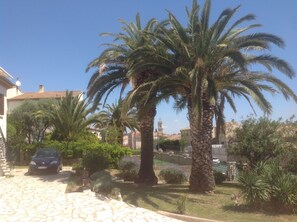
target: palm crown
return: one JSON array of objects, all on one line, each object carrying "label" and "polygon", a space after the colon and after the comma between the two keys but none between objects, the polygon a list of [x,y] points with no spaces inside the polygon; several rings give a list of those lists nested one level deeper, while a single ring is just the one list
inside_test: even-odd
[{"label": "palm crown", "polygon": [[[138,60],[134,66],[134,70],[141,70],[150,65],[152,69],[163,70],[163,76],[141,85],[134,91],[134,95],[142,93],[145,101],[149,102],[156,99],[156,94],[160,99],[174,96],[177,102],[176,106],[181,109],[187,105],[191,131],[193,152],[193,162],[190,183],[190,189],[199,191],[212,190],[214,185],[212,174],[211,159],[212,118],[216,115],[223,116],[224,103],[228,102],[235,112],[236,108],[233,98],[237,96],[245,98],[252,107],[252,100],[266,113],[271,113],[271,105],[265,97],[264,92],[275,93],[280,92],[286,99],[293,98],[297,103],[297,98],[293,91],[282,81],[275,76],[275,72],[284,74],[290,78],[294,78],[294,71],[285,61],[269,54],[271,45],[284,47],[284,42],[277,36],[265,33],[252,33],[253,29],[259,27],[259,24],[254,24],[241,28],[242,23],[256,19],[253,14],[249,14],[238,19],[234,23],[230,23],[239,7],[224,10],[211,25],[209,21],[211,1],[207,0],[200,12],[200,5],[194,0],[191,10],[187,9],[188,25],[184,28],[171,12],[158,33],[146,33],[164,48],[157,53],[149,48],[142,48],[143,55],[150,55],[144,60]],[[259,70],[253,71],[255,64],[262,66]]]}]

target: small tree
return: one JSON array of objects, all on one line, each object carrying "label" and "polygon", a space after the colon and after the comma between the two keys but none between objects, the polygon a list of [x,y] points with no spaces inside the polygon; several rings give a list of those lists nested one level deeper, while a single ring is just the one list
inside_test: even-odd
[{"label": "small tree", "polygon": [[92,115],[93,109],[88,107],[89,103],[85,99],[81,99],[80,96],[74,96],[72,92],[67,91],[64,97],[57,101],[57,102],[47,113],[54,127],[54,131],[52,135],[52,139],[63,141],[63,140],[68,141],[74,141],[78,140],[81,135],[85,133],[88,126],[96,122],[96,118]]},{"label": "small tree", "polygon": [[111,144],[117,143],[123,145],[123,133],[128,129],[133,131],[138,128],[137,114],[136,109],[133,108],[127,111],[123,111],[123,99],[120,98],[117,103],[113,103],[112,105],[106,104],[103,108],[105,109],[96,114],[97,122],[95,126],[99,129],[104,136],[104,141],[105,141]]},{"label": "small tree", "polygon": [[[44,138],[46,130],[50,127],[50,121],[47,115],[44,115],[45,111],[50,109],[50,108],[55,101],[46,99],[38,101],[27,101],[20,106],[13,110],[11,114],[8,115],[8,124],[15,130],[15,134],[18,138],[23,137],[30,144],[37,141],[41,141]],[[10,131],[8,136],[13,136],[8,139],[15,140],[12,133],[14,131]]]},{"label": "small tree", "polygon": [[242,126],[235,130],[235,136],[234,141],[237,141],[230,145],[230,153],[237,154],[246,157],[249,161],[252,167],[253,166],[262,161],[264,162],[272,158],[276,157],[280,154],[290,146],[290,144],[286,142],[282,132],[283,125],[280,120],[276,121],[271,120],[267,118],[263,118],[257,119],[251,117],[242,122]]}]

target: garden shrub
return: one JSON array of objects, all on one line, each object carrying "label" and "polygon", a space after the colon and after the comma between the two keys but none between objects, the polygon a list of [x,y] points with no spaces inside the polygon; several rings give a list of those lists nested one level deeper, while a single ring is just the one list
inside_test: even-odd
[{"label": "garden shrub", "polygon": [[103,146],[105,151],[109,154],[109,163],[111,167],[116,168],[118,167],[118,164],[121,158],[125,156],[129,156],[132,155],[132,150],[130,148],[126,148],[122,147],[119,145],[104,144]]},{"label": "garden shrub", "polygon": [[287,210],[295,212],[297,211],[297,180],[295,176],[285,171],[277,163],[271,162],[273,163],[263,163],[259,165],[254,169],[250,171],[242,173],[238,180],[242,186],[242,193],[247,202],[255,206],[273,206],[275,210]]},{"label": "garden shrub", "polygon": [[297,174],[297,148],[296,150],[294,149],[295,150],[290,150],[285,153],[286,154],[281,155],[279,159],[280,159],[281,165],[287,170],[292,173]]},{"label": "garden shrub", "polygon": [[91,174],[98,170],[108,169],[106,168],[111,167],[116,168],[118,165],[119,160],[125,155],[130,155],[132,151],[128,148],[124,148],[118,145],[112,145],[103,143],[101,144],[91,144],[84,148],[83,153],[83,165]]},{"label": "garden shrub", "polygon": [[284,174],[283,176],[276,178],[275,177],[274,186],[272,186],[272,201],[277,203],[277,208],[283,208],[285,211],[286,209],[297,212],[297,182],[296,178],[289,174]]},{"label": "garden shrub", "polygon": [[93,149],[85,152],[82,159],[82,164],[87,171],[91,174],[95,173],[97,171],[107,169],[109,166],[108,158],[108,154],[101,149]]},{"label": "garden shrub", "polygon": [[159,176],[163,179],[164,179],[166,183],[171,184],[181,184],[187,181],[187,177],[184,172],[180,169],[176,168],[168,168],[160,171]]},{"label": "garden shrub", "polygon": [[132,158],[128,159],[127,158],[123,158],[120,162],[119,164],[120,176],[125,181],[134,181],[137,177],[139,169],[139,164],[136,160]]},{"label": "garden shrub", "polygon": [[250,172],[246,172],[239,176],[238,180],[241,184],[242,193],[244,198],[248,203],[257,207],[261,205],[265,202],[269,201],[270,197],[270,190],[271,192],[269,185],[258,175],[255,172],[251,171]]},{"label": "garden shrub", "polygon": [[140,155],[141,155],[141,149],[132,149],[131,152],[132,150],[132,155],[137,155],[135,156]]},{"label": "garden shrub", "polygon": [[160,139],[159,144],[159,149],[160,147],[163,151],[170,150],[180,151],[180,145],[179,140],[172,140],[164,139]]},{"label": "garden shrub", "polygon": [[215,181],[216,184],[220,184],[227,179],[227,176],[221,172],[215,171],[213,172]]}]

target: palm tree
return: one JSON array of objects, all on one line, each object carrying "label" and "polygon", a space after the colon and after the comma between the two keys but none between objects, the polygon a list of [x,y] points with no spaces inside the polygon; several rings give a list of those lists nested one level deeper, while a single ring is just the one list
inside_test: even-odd
[{"label": "palm tree", "polygon": [[[212,151],[211,146],[213,123],[215,108],[220,106],[221,114],[226,101],[235,112],[234,97],[244,97],[252,107],[252,100],[266,113],[271,113],[271,105],[265,98],[263,92],[276,93],[280,92],[286,99],[293,98],[297,103],[297,97],[290,88],[272,73],[276,70],[290,78],[294,77],[294,73],[290,66],[283,60],[268,54],[271,44],[281,47],[285,44],[280,38],[274,35],[262,33],[245,34],[260,25],[254,24],[241,28],[237,28],[240,24],[255,19],[254,15],[250,14],[240,18],[230,25],[231,20],[239,7],[224,10],[211,25],[209,21],[210,16],[211,0],[206,0],[201,12],[196,0],[193,0],[192,9],[187,11],[188,19],[187,27],[183,27],[173,14],[169,12],[168,26],[164,26],[161,33],[148,33],[153,36],[166,48],[167,56],[155,54],[155,60],[140,61],[137,67],[145,67],[149,64],[157,69],[161,67],[168,72],[156,81],[152,81],[140,87],[136,91],[145,90],[154,94],[146,93],[146,101],[153,99],[156,92],[166,97],[171,95],[176,97],[177,107],[187,106],[190,125],[193,151],[192,156],[192,166],[190,180],[190,191],[205,192],[212,191],[215,186],[212,169]],[[264,66],[258,71],[253,71],[249,69],[254,63]],[[150,52],[142,52],[147,54]]]},{"label": "palm tree", "polygon": [[133,131],[138,128],[137,115],[136,109],[131,109],[127,112],[123,112],[123,100],[119,99],[118,103],[117,103],[110,105],[107,104],[104,106],[105,110],[100,111],[97,115],[97,117],[98,123],[96,123],[96,127],[106,132],[111,128],[116,130],[117,139],[117,143],[122,145],[123,143],[123,134],[126,130],[126,128],[127,128]]},{"label": "palm tree", "polygon": [[85,131],[87,126],[97,121],[94,116],[88,116],[94,111],[90,108],[88,108],[89,103],[85,99],[81,100],[80,95],[74,97],[72,93],[67,91],[65,97],[61,98],[57,103],[53,105],[52,109],[48,111],[49,116],[52,123],[54,127],[54,135],[56,135],[56,138],[60,140],[73,141],[77,139],[81,133]]},{"label": "palm tree", "polygon": [[[136,63],[137,60],[144,60],[134,53],[144,47],[152,47],[153,43],[149,36],[145,35],[146,32],[155,32],[158,26],[156,20],[152,19],[142,28],[139,14],[136,15],[136,23],[127,23],[122,20],[123,26],[124,34],[109,34],[121,43],[117,44],[109,44],[107,49],[102,52],[100,56],[91,62],[88,66],[87,71],[92,68],[98,68],[91,78],[88,85],[88,97],[93,100],[94,108],[103,98],[106,94],[105,100],[116,87],[121,87],[121,95],[130,82],[136,88],[140,85],[149,80],[157,77],[156,73],[148,67],[140,72],[134,72],[132,68]],[[139,100],[136,104],[138,115],[139,127],[141,135],[141,164],[137,180],[134,182],[148,184],[156,184],[158,181],[153,169],[153,140],[154,118],[156,114],[156,105],[154,104],[146,105]]]}]

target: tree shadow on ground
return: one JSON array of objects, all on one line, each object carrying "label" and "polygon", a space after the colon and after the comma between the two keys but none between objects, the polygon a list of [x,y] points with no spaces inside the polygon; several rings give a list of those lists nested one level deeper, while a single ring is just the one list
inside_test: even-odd
[{"label": "tree shadow on ground", "polygon": [[194,203],[205,203],[205,201],[200,199],[191,198],[192,193],[189,192],[188,187],[186,184],[181,185],[177,185],[161,184],[153,186],[147,186],[124,182],[115,182],[115,186],[121,190],[121,193],[125,202],[127,202],[136,206],[140,206],[140,202],[143,202],[151,208],[157,210],[162,210],[162,205],[166,205],[173,210],[170,211],[176,214],[177,201],[181,196],[189,195],[188,201]]}]

